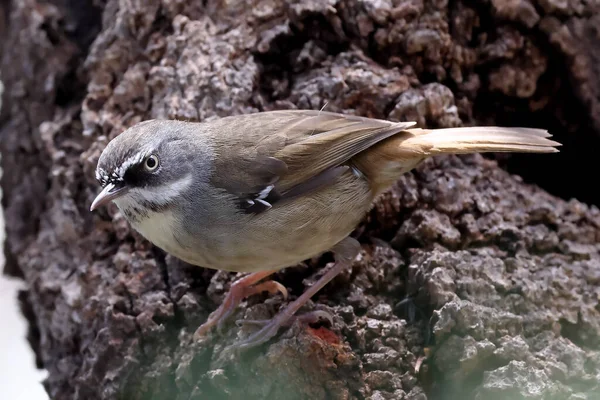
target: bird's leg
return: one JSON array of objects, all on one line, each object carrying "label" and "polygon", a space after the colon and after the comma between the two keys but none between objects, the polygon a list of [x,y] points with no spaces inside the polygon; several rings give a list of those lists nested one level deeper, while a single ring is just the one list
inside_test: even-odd
[{"label": "bird's leg", "polygon": [[[307,312],[297,316],[293,316],[286,322],[281,326],[291,326],[295,321],[299,321],[304,324],[308,325],[316,323],[322,321],[327,321],[331,326],[333,323],[333,319],[332,315],[328,312],[323,310],[314,310],[316,311]],[[268,324],[271,320],[270,319],[254,320],[245,319],[236,321],[237,325],[242,326],[242,325],[246,326],[251,325],[260,326],[264,326]]]},{"label": "bird's leg", "polygon": [[283,294],[284,298],[287,298],[287,291],[285,287],[278,282],[270,280],[256,284],[260,280],[276,272],[276,270],[271,270],[252,273],[240,279],[232,284],[230,289],[221,305],[209,316],[208,320],[197,329],[194,335],[196,339],[203,335],[211,328],[215,325],[221,326],[243,299],[252,295],[266,291],[272,294],[279,292]]},{"label": "bird's leg", "polygon": [[285,309],[281,311],[270,320],[264,324],[263,328],[253,334],[244,340],[230,346],[229,350],[246,349],[257,346],[267,341],[273,337],[281,326],[286,325],[298,310],[313,296],[345,268],[351,266],[360,249],[360,244],[353,238],[347,237],[333,247],[331,251],[335,254],[335,264],[316,282],[310,287],[297,299],[288,305]]}]

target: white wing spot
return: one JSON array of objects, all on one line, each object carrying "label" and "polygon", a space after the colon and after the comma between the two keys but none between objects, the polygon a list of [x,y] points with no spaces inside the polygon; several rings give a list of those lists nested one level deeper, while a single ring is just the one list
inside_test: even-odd
[{"label": "white wing spot", "polygon": [[[269,194],[274,187],[274,185],[270,185],[268,186],[260,192],[256,200],[260,201],[268,197]],[[269,203],[263,202],[264,203],[268,204]]]},{"label": "white wing spot", "polygon": [[362,178],[363,176],[362,172],[355,167],[353,166],[351,166],[352,173],[358,178]]}]

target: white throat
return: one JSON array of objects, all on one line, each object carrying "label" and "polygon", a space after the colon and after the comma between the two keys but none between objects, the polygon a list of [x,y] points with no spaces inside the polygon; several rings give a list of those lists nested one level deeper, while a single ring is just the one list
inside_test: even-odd
[{"label": "white throat", "polygon": [[178,213],[168,205],[183,194],[192,184],[192,175],[190,174],[178,180],[159,187],[133,188],[124,196],[114,201],[132,226],[136,230],[147,239],[168,252],[178,252],[178,242],[177,237],[180,232],[180,223]]}]

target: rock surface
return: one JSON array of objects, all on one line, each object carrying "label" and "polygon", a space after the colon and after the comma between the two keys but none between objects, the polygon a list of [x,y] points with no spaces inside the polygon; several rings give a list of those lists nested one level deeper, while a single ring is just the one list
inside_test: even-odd
[{"label": "rock surface", "polygon": [[[155,249],[132,230],[114,206],[92,214],[87,210],[98,188],[93,171],[104,145],[128,126],[147,118],[203,120],[234,114],[281,108],[318,108],[380,118],[417,121],[421,126],[442,127],[479,123],[548,127],[565,146],[560,156],[516,156],[499,162],[560,196],[599,201],[587,186],[555,178],[559,168],[574,176],[594,164],[593,147],[600,139],[598,2],[522,1],[275,0],[139,1],[24,0],[0,3],[1,71],[6,86],[0,118],[3,202],[7,225],[7,273],[23,276],[30,288],[22,297],[24,310],[31,322],[30,341],[50,375],[45,385],[52,399],[449,399],[594,399],[600,392],[600,211],[575,200],[564,201],[499,168],[497,162],[480,156],[446,157],[429,161],[403,177],[376,204],[356,233],[364,248],[354,266],[325,287],[308,307],[330,310],[335,316],[333,326],[293,326],[263,347],[234,360],[220,357],[222,348],[253,329],[230,324],[224,333],[195,343],[190,335],[218,304],[235,276],[189,266]],[[326,255],[275,275],[297,297],[330,259]],[[283,300],[257,295],[246,302],[235,318],[261,319],[275,313]]]}]

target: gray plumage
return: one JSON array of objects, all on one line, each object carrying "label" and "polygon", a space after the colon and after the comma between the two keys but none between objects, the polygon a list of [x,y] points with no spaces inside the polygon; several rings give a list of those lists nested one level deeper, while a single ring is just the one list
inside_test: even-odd
[{"label": "gray plumage", "polygon": [[549,133],[539,129],[487,127],[455,128],[431,130],[415,128],[412,122],[394,122],[316,111],[275,111],[229,117],[203,123],[152,120],[140,123],[125,131],[110,142],[99,159],[96,176],[104,188],[91,205],[92,210],[113,200],[132,226],[150,241],[167,252],[191,264],[216,269],[252,273],[234,284],[223,303],[195,333],[202,335],[215,325],[223,322],[243,297],[262,291],[287,293],[283,286],[273,281],[258,282],[278,270],[330,250],[334,252],[336,263],[310,288],[240,346],[252,347],[267,340],[315,293],[352,261],[361,246],[349,236],[369,209],[374,199],[393,184],[402,174],[412,169],[429,156],[446,153],[505,152],[553,153],[560,144],[549,139]]},{"label": "gray plumage", "polygon": [[[413,168],[427,156],[444,153],[466,153],[490,151],[553,152],[558,143],[549,140],[545,131],[535,129],[486,127],[431,130],[409,129],[414,123],[398,123],[318,111],[276,111],[223,118],[206,123],[154,120],[142,122],[124,132],[109,143],[98,161],[98,177],[101,182],[124,182],[133,186],[129,192],[115,201],[126,217],[140,233],[166,251],[190,263],[210,268],[235,271],[252,271],[282,268],[326,251],[350,233],[368,210],[374,198],[405,172]],[[151,154],[158,155],[160,166],[155,172],[144,172],[143,159]]]}]

